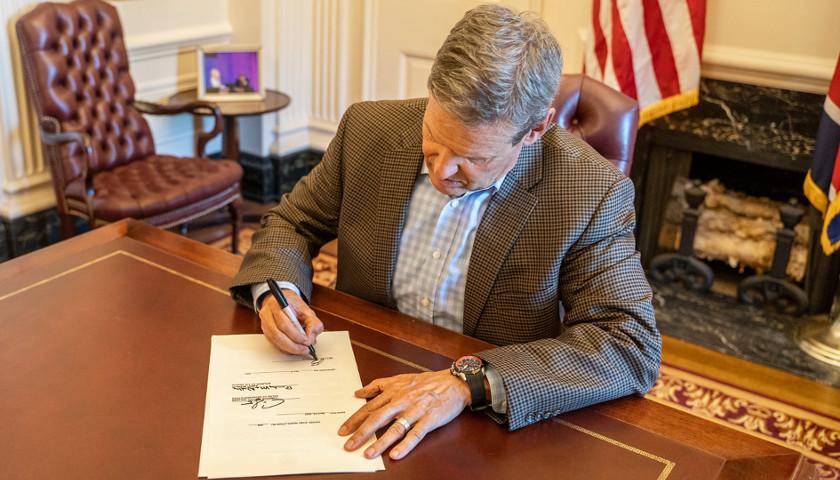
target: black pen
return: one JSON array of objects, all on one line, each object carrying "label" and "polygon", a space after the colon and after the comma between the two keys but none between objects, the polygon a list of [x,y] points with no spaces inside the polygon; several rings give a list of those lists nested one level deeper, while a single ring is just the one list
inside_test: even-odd
[{"label": "black pen", "polygon": [[[295,313],[289,304],[276,281],[272,279],[268,279],[267,281],[270,291],[280,305],[284,313],[288,316],[291,321],[304,336],[307,334],[297,318]],[[309,353],[314,360],[318,360],[314,347],[310,344],[308,347]]]}]

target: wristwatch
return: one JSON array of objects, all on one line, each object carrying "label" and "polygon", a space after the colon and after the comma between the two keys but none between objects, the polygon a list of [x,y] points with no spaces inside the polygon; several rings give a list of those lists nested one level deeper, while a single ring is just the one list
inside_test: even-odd
[{"label": "wristwatch", "polygon": [[466,382],[470,391],[471,399],[471,410],[476,411],[484,409],[489,405],[485,391],[485,380],[484,363],[482,359],[475,356],[470,355],[463,356],[453,362],[450,368],[450,373]]}]

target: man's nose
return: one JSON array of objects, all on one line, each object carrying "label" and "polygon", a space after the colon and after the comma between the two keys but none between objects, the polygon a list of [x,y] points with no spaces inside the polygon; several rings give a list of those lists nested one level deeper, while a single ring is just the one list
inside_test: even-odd
[{"label": "man's nose", "polygon": [[448,154],[438,155],[434,160],[435,166],[434,170],[437,177],[441,180],[449,179],[457,173],[459,168],[459,161],[458,157]]}]

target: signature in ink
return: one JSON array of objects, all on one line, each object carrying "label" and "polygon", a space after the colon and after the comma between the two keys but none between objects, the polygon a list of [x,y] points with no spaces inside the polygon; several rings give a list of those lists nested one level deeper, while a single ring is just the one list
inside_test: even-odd
[{"label": "signature in ink", "polygon": [[261,383],[251,383],[233,384],[232,387],[234,390],[241,391],[272,390],[293,390],[293,384],[284,385],[286,384],[273,384],[266,382]]},{"label": "signature in ink", "polygon": [[311,360],[310,362],[310,366],[318,366],[324,362],[324,361],[332,359],[334,357],[321,357],[317,360]]},{"label": "signature in ink", "polygon": [[262,409],[268,409],[273,408],[282,404],[286,401],[282,398],[272,397],[248,397],[239,405],[249,406],[253,409],[261,408]]}]

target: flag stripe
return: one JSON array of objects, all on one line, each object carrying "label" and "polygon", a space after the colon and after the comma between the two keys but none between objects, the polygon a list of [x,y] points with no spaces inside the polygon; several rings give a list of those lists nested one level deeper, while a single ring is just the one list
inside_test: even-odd
[{"label": "flag stripe", "polygon": [[833,201],[836,196],[838,188],[840,189],[840,146],[839,144],[833,159],[834,168],[831,182],[831,186],[829,194],[829,201]]},{"label": "flag stripe", "polygon": [[693,30],[689,11],[685,0],[658,0],[663,13],[669,20],[665,25],[674,54],[674,60],[679,69],[677,69],[681,91],[689,90],[695,88],[699,85],[700,71],[700,64],[694,38],[689,33]]},{"label": "flag stripe", "polygon": [[661,98],[666,98],[678,94],[681,90],[676,66],[670,40],[667,33],[658,0],[643,0],[644,16],[644,28],[648,44],[657,46],[651,53],[658,86],[661,93]]},{"label": "flag stripe", "polygon": [[[605,36],[605,44],[611,48],[613,35],[612,22],[612,2],[615,0],[603,0],[600,5],[601,9],[599,13],[602,29]],[[616,77],[613,58],[614,52],[609,51],[607,56],[605,68],[603,72],[603,80],[606,84],[614,86],[618,88],[619,83]]]},{"label": "flag stripe", "polygon": [[703,45],[705,29],[706,5],[706,0],[687,0],[687,6],[690,12],[693,33],[695,40],[695,45],[697,50],[698,58],[702,58]]},{"label": "flag stripe", "polygon": [[[603,76],[606,67],[607,53],[607,45],[603,30],[601,26],[601,7],[600,0],[593,0],[593,16],[594,46],[594,50],[598,63],[599,69]],[[611,0],[605,0],[609,2]]]},{"label": "flag stripe", "polygon": [[616,78],[622,92],[635,99],[638,99],[632,57],[629,43],[622,25],[617,6],[617,0],[611,0],[611,7],[612,31],[612,43],[611,41],[613,65]]},{"label": "flag stripe", "polygon": [[[832,102],[835,112],[840,106],[840,58],[836,65],[832,80],[829,86],[829,90],[826,102]],[[837,123],[840,123],[840,119],[836,116],[833,117]]]},{"label": "flag stripe", "polygon": [[631,43],[631,51],[639,103],[645,105],[655,103],[663,98],[654,69],[651,52],[645,32],[645,24],[643,18],[643,7],[640,1],[633,2],[621,2],[618,7],[621,21],[627,36]]},{"label": "flag stripe", "polygon": [[[824,108],[825,112],[835,123],[840,124],[840,106],[832,100],[830,96],[826,98],[824,104]],[[837,83],[840,84],[840,82]]]},{"label": "flag stripe", "polygon": [[827,197],[829,187],[834,169],[833,159],[840,143],[840,124],[836,122],[829,116],[827,112],[823,112],[819,123],[816,137],[817,141],[815,145],[814,158],[811,169],[813,181],[824,193]]}]

